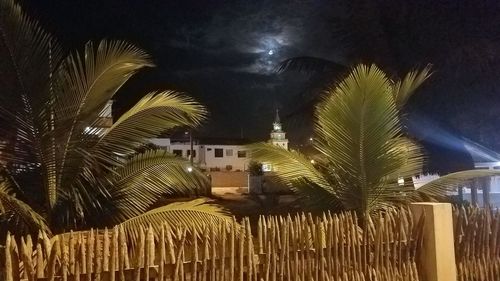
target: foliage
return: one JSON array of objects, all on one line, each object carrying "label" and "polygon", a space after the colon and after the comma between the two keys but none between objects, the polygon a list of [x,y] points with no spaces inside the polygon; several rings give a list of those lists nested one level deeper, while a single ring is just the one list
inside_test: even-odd
[{"label": "foliage", "polygon": [[261,176],[263,175],[262,164],[253,160],[249,162],[248,167],[249,174],[252,176]]},{"label": "foliage", "polygon": [[286,150],[269,144],[251,144],[252,157],[258,161],[271,163],[280,179],[306,199],[310,206],[327,209],[337,208],[356,211],[364,215],[388,206],[392,206],[407,202],[444,196],[449,189],[464,181],[477,176],[487,176],[496,173],[485,171],[467,171],[453,174],[427,184],[415,191],[411,182],[407,181],[403,184],[397,181],[420,174],[425,158],[419,145],[404,135],[401,123],[401,109],[412,94],[429,76],[430,68],[408,73],[402,80],[393,81],[375,65],[358,65],[338,84],[328,89],[315,111],[314,146],[318,153],[314,162],[299,152]]},{"label": "foliage", "polygon": [[163,219],[175,218],[175,222],[194,223],[192,217],[202,214],[205,222],[219,221],[227,216],[220,208],[197,201],[187,205],[176,205],[149,210],[162,195],[189,195],[208,184],[207,178],[197,170],[187,172],[188,163],[161,149],[145,145],[150,138],[177,126],[197,126],[206,118],[206,109],[189,97],[170,91],[160,91],[149,93],[108,127],[109,120],[100,114],[120,88],[140,69],[154,66],[150,56],[141,49],[122,41],[104,41],[86,44],[83,49],[64,56],[56,40],[40,28],[37,22],[27,17],[13,0],[0,0],[0,83],[2,90],[0,101],[1,163],[5,176],[0,185],[0,218],[2,232],[9,230],[20,234],[49,229],[56,233],[69,229],[110,226],[133,219],[135,223],[124,223],[128,232],[140,224],[161,224]]}]

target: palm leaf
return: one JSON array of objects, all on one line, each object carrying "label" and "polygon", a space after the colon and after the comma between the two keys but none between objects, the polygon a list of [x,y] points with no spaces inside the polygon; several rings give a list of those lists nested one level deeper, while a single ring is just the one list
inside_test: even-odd
[{"label": "palm leaf", "polygon": [[127,80],[140,69],[147,66],[153,66],[148,54],[134,46],[122,41],[101,41],[97,47],[91,43],[87,44],[83,55],[75,54],[68,57],[58,72],[58,94],[55,103],[56,128],[54,132],[62,146],[57,149],[57,160],[59,164],[58,179],[59,186],[69,186],[81,168],[83,159],[80,151],[87,149],[89,140],[93,142],[95,136],[84,131],[88,128],[96,126],[100,120],[98,115],[108,102]]},{"label": "palm leaf", "polygon": [[441,198],[447,195],[458,187],[465,184],[471,180],[476,178],[496,176],[500,176],[500,171],[490,170],[467,170],[453,173],[446,175],[427,183],[422,186],[412,194],[412,200],[416,201],[420,201],[424,198],[434,197],[435,198]]},{"label": "palm leaf", "polygon": [[[0,152],[6,157],[10,166],[24,167],[29,164],[36,162],[44,174],[54,174],[54,160],[51,153],[46,149],[54,145],[46,137],[47,130],[51,124],[51,112],[48,108],[48,104],[53,94],[52,75],[61,62],[61,51],[55,39],[41,29],[37,21],[28,18],[19,5],[12,0],[2,0],[0,4],[0,53],[2,57],[0,61],[0,86],[4,94],[0,96],[0,133],[8,144]],[[43,179],[36,179],[35,181],[43,180],[45,190],[51,194],[55,193],[54,187],[50,182]]]},{"label": "palm leaf", "polygon": [[225,225],[229,228],[232,223],[232,219],[226,210],[217,205],[208,203],[207,199],[200,198],[187,202],[180,202],[174,203],[151,210],[143,214],[130,219],[118,225],[123,228],[129,241],[138,241],[141,228],[146,229],[150,224],[154,229],[158,234],[165,223],[170,229],[185,228],[189,231],[196,229],[197,233],[203,233],[207,227]]},{"label": "palm leaf", "polygon": [[394,86],[393,94],[395,102],[399,109],[403,108],[403,107],[414,92],[418,88],[432,75],[431,70],[431,66],[429,63],[424,69],[411,71],[401,80],[396,82]]},{"label": "palm leaf", "polygon": [[116,164],[117,159],[135,152],[135,150],[150,139],[157,136],[163,132],[174,127],[181,126],[194,126],[199,125],[206,115],[205,108],[190,98],[181,96],[174,92],[168,91],[157,93],[150,93],[143,98],[133,107],[119,118],[97,143],[92,151],[92,155],[105,163]]},{"label": "palm leaf", "polygon": [[287,59],[279,64],[277,67],[277,72],[295,71],[309,73],[320,73],[324,72],[333,73],[339,73],[344,71],[347,69],[344,65],[328,60],[315,57],[303,56],[301,57],[295,57]]},{"label": "palm leaf", "polygon": [[0,225],[2,225],[13,233],[18,234],[35,234],[40,230],[44,231],[50,235],[51,231],[47,225],[44,218],[30,207],[29,205],[18,199],[12,194],[12,190],[9,186],[7,182],[0,182]]},{"label": "palm leaf", "polygon": [[247,148],[250,152],[250,155],[253,160],[265,163],[269,163],[273,166],[273,171],[278,175],[281,182],[292,187],[297,182],[306,179],[306,180],[330,191],[334,191],[322,173],[318,171],[307,157],[296,151],[289,151],[283,148],[267,143],[258,143],[256,144],[248,145]]},{"label": "palm leaf", "polygon": [[116,224],[144,213],[162,196],[189,196],[197,193],[197,191],[206,189],[209,184],[208,178],[197,169],[187,170],[191,163],[162,150],[151,150],[137,155],[132,158],[122,167],[114,171],[109,190],[111,197],[113,208],[112,216],[109,217],[110,224]]},{"label": "palm leaf", "polygon": [[350,208],[354,208],[369,212],[368,207],[373,205],[370,201],[380,197],[385,191],[381,186],[395,180],[388,177],[399,170],[401,163],[401,155],[399,151],[401,128],[397,109],[391,95],[391,82],[383,72],[374,65],[370,66],[360,65],[353,69],[350,75],[337,86],[329,90],[322,103],[317,106],[315,130],[317,136],[315,140],[315,146],[329,161],[339,177],[339,196],[346,196],[344,201],[353,203]]}]

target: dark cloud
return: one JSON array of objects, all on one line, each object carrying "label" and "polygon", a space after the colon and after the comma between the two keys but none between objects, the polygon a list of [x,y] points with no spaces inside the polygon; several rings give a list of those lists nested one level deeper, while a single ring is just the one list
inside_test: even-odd
[{"label": "dark cloud", "polygon": [[[425,87],[412,104],[437,118],[448,118],[467,130],[469,137],[480,135],[480,141],[488,139],[497,140],[488,136],[495,126],[482,125],[483,131],[477,132],[476,123],[497,123],[497,111],[488,108],[498,99],[497,88],[493,82],[498,80],[498,21],[498,5],[485,3],[471,5],[473,1],[395,0],[373,1],[349,0],[194,0],[173,1],[152,0],[23,0],[24,6],[35,16],[69,48],[80,46],[87,41],[105,38],[127,40],[146,50],[154,57],[157,67],[143,71],[133,78],[119,93],[116,110],[120,113],[147,92],[157,89],[174,89],[187,92],[208,106],[212,120],[201,130],[215,136],[239,136],[242,131],[245,136],[265,138],[277,106],[285,114],[308,102],[311,87],[317,89],[321,79],[296,74],[278,75],[273,71],[277,63],[286,58],[304,55],[320,57],[347,64],[363,61],[380,63],[384,67],[392,65],[396,73],[405,72],[412,67],[430,62],[436,64],[431,89]],[[290,123],[286,126],[292,138],[305,137],[304,124]],[[444,111],[452,112],[445,116]],[[466,109],[474,104],[473,109]]]}]

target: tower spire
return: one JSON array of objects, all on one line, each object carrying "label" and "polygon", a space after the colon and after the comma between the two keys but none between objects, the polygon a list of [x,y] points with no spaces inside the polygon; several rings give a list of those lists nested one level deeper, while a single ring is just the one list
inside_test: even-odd
[{"label": "tower spire", "polygon": [[286,138],[286,133],[283,131],[279,115],[279,111],[280,110],[276,109],[276,114],[275,119],[273,123],[273,130],[271,131],[270,138],[270,142],[278,146],[283,148],[288,149],[288,141]]}]

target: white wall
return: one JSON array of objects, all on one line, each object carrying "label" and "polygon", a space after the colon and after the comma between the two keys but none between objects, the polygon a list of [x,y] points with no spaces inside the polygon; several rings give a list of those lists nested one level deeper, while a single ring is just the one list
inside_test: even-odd
[{"label": "white wall", "polygon": [[[237,170],[244,171],[247,169],[248,163],[250,160],[244,146],[234,145],[200,145],[200,150],[204,151],[205,158],[204,163],[200,163],[200,167],[204,165],[207,169],[214,168],[218,168],[224,171],[228,165],[232,166],[232,171]],[[222,149],[223,151],[222,157],[215,157],[215,153],[216,149]],[[244,157],[238,157],[238,151],[245,151],[247,155]]]},{"label": "white wall", "polygon": [[[240,170],[241,171],[245,171],[250,160],[248,156],[244,157],[238,157],[238,151],[246,151],[244,146],[234,145],[204,145],[194,144],[193,149],[195,152],[195,156],[193,160],[200,168],[204,168],[208,170],[213,169],[219,169],[222,171],[226,170],[226,166],[232,166],[232,171]],[[182,157],[188,159],[188,152],[190,149],[190,144],[186,142],[171,142],[171,140],[167,138],[158,138],[150,140],[152,141],[150,142],[161,147],[172,153],[176,150],[182,150]],[[215,149],[222,149],[223,151],[222,157],[215,157]],[[232,155],[228,152],[232,149]]]}]

